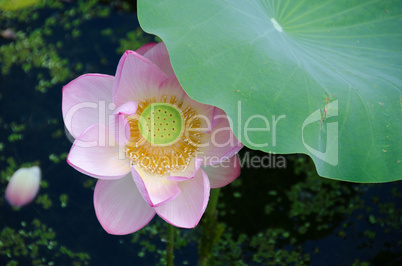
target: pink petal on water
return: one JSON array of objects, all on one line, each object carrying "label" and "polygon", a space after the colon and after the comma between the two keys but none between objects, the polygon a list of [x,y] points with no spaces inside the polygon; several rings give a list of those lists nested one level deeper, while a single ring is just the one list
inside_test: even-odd
[{"label": "pink petal on water", "polygon": [[12,176],[7,186],[5,194],[7,200],[11,206],[16,207],[21,207],[31,202],[36,196],[40,188],[41,172],[40,168],[38,166],[34,166],[30,168],[21,168],[16,171]]}]

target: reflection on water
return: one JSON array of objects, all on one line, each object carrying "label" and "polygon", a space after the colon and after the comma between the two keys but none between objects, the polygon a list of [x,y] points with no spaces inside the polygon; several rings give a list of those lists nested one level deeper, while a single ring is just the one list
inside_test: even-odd
[{"label": "reflection on water", "polygon": [[[68,265],[72,263],[98,265],[124,265],[131,264],[152,265],[163,262],[166,234],[164,223],[157,218],[139,232],[128,236],[110,236],[102,229],[95,217],[92,198],[95,180],[79,173],[67,165],[65,160],[71,144],[65,135],[61,113],[61,90],[63,85],[81,74],[90,72],[114,74],[116,65],[123,51],[136,48],[154,38],[146,35],[139,29],[136,15],[128,10],[128,4],[117,1],[53,1],[14,11],[0,10],[0,29],[3,33],[0,42],[0,131],[1,209],[0,260],[10,265],[45,264]],[[221,189],[215,233],[219,235],[210,260],[211,264],[304,264],[321,265],[329,262],[334,265],[361,265],[365,262],[376,264],[396,264],[402,260],[401,219],[401,182],[369,185],[340,182],[318,177],[310,160],[303,155],[285,156],[286,168],[243,168],[240,178],[227,187]],[[40,165],[42,172],[41,190],[35,202],[19,210],[12,209],[5,201],[5,189],[9,179],[18,168]],[[176,230],[175,262],[194,265],[198,259],[197,246],[201,233],[201,225],[192,230]],[[263,156],[261,152],[244,149],[240,155]]]}]

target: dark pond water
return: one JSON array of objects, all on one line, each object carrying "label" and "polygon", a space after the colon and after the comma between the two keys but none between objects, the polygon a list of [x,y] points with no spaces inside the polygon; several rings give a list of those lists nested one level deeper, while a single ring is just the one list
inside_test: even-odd
[{"label": "dark pond water", "polygon": [[[0,195],[0,265],[86,265],[148,265],[163,264],[166,244],[166,224],[157,217],[141,231],[128,236],[115,236],[107,234],[97,221],[93,208],[93,188],[95,180],[72,169],[64,160],[72,144],[65,135],[61,111],[61,87],[79,75],[90,72],[113,74],[122,53],[127,49],[134,49],[155,38],[140,31],[136,15],[119,1],[79,1],[75,2],[49,1],[39,6],[15,11],[0,10],[0,30],[10,29],[16,34],[15,38],[0,38],[0,155],[1,186]],[[402,208],[402,182],[382,184],[354,184],[326,179],[318,176],[310,159],[302,155],[269,155],[244,148],[239,155],[244,164],[240,178],[220,191],[217,220],[223,233],[212,250],[210,265],[324,265],[402,265]],[[42,172],[42,187],[35,202],[18,210],[12,209],[5,200],[4,193],[9,177],[21,166],[40,165]],[[195,265],[198,260],[198,243],[202,233],[201,223],[194,230],[176,229],[175,263]],[[265,167],[248,167],[251,157],[265,158]]]}]

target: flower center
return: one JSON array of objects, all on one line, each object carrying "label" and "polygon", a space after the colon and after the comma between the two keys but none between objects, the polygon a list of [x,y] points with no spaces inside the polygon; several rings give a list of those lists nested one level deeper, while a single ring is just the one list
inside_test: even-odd
[{"label": "flower center", "polygon": [[137,112],[126,118],[130,127],[130,138],[126,144],[125,151],[130,160],[131,164],[141,168],[156,176],[178,173],[185,170],[192,160],[200,151],[201,144],[207,140],[205,132],[202,132],[201,125],[201,119],[191,106],[186,106],[174,96],[169,97],[165,95],[160,96],[162,97],[146,99],[138,102]]},{"label": "flower center", "polygon": [[150,143],[154,145],[158,145],[163,146],[170,145],[174,143],[178,140],[182,133],[183,125],[183,120],[180,112],[177,108],[170,104],[166,103],[153,103],[144,109],[144,110],[141,114],[140,119],[138,125],[139,130],[142,136]]}]

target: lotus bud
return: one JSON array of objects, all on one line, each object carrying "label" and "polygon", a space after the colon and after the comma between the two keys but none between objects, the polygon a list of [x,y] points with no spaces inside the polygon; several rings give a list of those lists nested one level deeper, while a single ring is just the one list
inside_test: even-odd
[{"label": "lotus bud", "polygon": [[10,205],[14,207],[21,207],[31,202],[36,196],[40,188],[41,172],[40,168],[38,166],[34,166],[29,168],[21,168],[16,171],[11,178],[7,186],[6,191],[6,198]]}]

